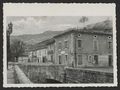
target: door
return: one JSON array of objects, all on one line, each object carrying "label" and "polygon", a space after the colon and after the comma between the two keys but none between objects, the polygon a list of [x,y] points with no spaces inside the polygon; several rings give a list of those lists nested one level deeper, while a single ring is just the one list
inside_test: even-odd
[{"label": "door", "polygon": [[109,55],[109,66],[112,66],[112,60],[113,62],[112,58],[112,55]]},{"label": "door", "polygon": [[54,63],[53,59],[53,55],[51,55],[51,62]]},{"label": "door", "polygon": [[62,64],[61,57],[61,55],[59,55],[59,64]]},{"label": "door", "polygon": [[65,65],[67,65],[68,59],[68,55],[65,55]]},{"label": "door", "polygon": [[98,65],[98,55],[94,55],[94,60],[96,65]]},{"label": "door", "polygon": [[78,55],[78,65],[82,65],[82,55]]}]

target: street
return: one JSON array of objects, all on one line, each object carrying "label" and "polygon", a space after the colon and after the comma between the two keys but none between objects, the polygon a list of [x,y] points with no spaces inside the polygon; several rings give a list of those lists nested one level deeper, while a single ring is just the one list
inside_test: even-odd
[{"label": "street", "polygon": [[13,67],[9,65],[8,67],[7,74],[7,83],[10,84],[15,84],[14,75],[14,68]]}]

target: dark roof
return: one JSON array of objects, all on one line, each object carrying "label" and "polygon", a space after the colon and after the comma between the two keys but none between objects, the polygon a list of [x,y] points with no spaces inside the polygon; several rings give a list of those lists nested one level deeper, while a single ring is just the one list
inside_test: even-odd
[{"label": "dark roof", "polygon": [[55,42],[54,38],[49,38],[51,39],[47,39],[42,41],[41,42],[34,45],[28,50],[30,51],[35,51],[35,50],[47,48],[47,45],[51,44]]}]

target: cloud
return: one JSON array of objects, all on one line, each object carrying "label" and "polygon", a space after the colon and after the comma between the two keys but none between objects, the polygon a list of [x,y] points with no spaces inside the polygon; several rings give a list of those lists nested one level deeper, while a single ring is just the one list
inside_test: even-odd
[{"label": "cloud", "polygon": [[41,33],[48,30],[54,30],[52,31],[60,30],[64,30],[68,28],[74,26],[70,24],[68,24],[54,23],[57,21],[52,20],[55,18],[51,17],[53,18],[49,17],[38,17],[40,18],[34,17],[25,17],[27,18],[22,18],[18,20],[14,21],[13,22],[14,27],[13,28],[13,34],[12,32],[13,35],[28,34],[36,34]]},{"label": "cloud", "polygon": [[[11,21],[13,22],[13,31],[12,35],[28,34],[37,34],[41,33],[45,31],[51,30],[55,31],[60,30],[65,30],[69,28],[75,27],[79,27],[83,26],[83,24],[78,22],[78,21],[80,17],[74,17],[60,16],[62,17],[55,16],[57,17],[53,16],[36,16],[34,17],[30,16],[26,17],[24,16],[20,16],[22,17],[11,17],[7,20],[8,22]],[[89,21],[85,24],[89,24],[94,23],[99,21],[104,20],[107,18],[105,17],[88,17],[90,18]]]},{"label": "cloud", "polygon": [[65,30],[71,28],[76,27],[76,25],[70,24],[57,24],[59,25],[55,25],[51,27],[53,30]]},{"label": "cloud", "polygon": [[25,19],[22,18],[21,20],[13,21],[13,26],[14,24],[13,29],[13,34],[19,35],[21,33],[22,34],[26,33],[27,34],[32,34],[37,33],[37,32],[39,29],[41,22],[41,20],[38,20],[38,21],[32,17],[28,17]]}]

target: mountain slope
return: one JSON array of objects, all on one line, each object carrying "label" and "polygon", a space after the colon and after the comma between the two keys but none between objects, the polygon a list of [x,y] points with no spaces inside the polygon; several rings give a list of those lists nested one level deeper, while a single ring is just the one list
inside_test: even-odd
[{"label": "mountain slope", "polygon": [[33,44],[31,45],[38,43],[39,43],[39,42],[52,37],[58,34],[64,32],[62,31],[47,31],[40,34],[38,34],[30,35],[32,34],[26,35],[12,36],[11,37],[11,43],[12,41],[12,40],[17,39],[21,40],[28,44]]},{"label": "mountain slope", "polygon": [[[66,31],[67,30],[63,31],[46,31],[40,34],[36,34],[32,35],[31,34],[27,35],[11,36],[11,43],[12,41],[12,40],[17,39],[19,39],[25,42],[26,43],[31,45],[32,44],[33,45],[47,39],[51,38],[56,35],[62,33]],[[100,22],[88,25],[87,25],[85,30],[90,30],[92,33],[92,31],[107,32],[112,32],[112,21],[110,20],[107,20]]]},{"label": "mountain slope", "polygon": [[108,32],[112,32],[113,26],[112,21],[110,20],[107,20],[93,24],[87,25],[86,28],[88,30],[95,31]]}]

